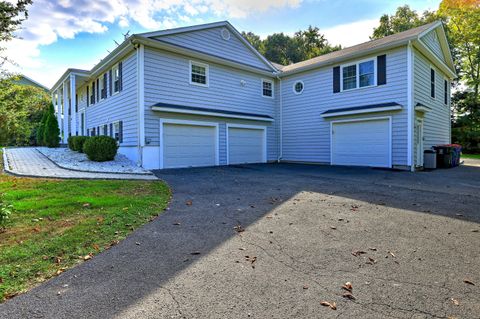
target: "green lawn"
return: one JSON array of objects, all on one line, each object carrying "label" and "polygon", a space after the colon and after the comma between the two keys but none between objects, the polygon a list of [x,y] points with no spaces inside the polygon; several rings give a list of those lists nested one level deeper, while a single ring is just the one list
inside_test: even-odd
[{"label": "green lawn", "polygon": [[65,270],[116,244],[135,229],[151,220],[165,209],[170,199],[170,190],[164,182],[122,181],[53,180],[21,178],[5,175],[0,170],[0,193],[4,193],[4,201],[13,204],[14,210],[6,229],[0,233],[0,302],[16,295],[51,277],[59,274]]},{"label": "green lawn", "polygon": [[471,159],[480,159],[480,154],[462,154],[461,157]]}]

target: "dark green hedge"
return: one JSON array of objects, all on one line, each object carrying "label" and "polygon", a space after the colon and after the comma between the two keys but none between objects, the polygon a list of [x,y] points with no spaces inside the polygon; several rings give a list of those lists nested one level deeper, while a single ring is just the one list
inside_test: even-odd
[{"label": "dark green hedge", "polygon": [[95,136],[87,139],[83,146],[83,151],[87,156],[90,160],[99,162],[110,161],[114,159],[117,153],[118,147],[117,142],[113,138],[106,136]]}]

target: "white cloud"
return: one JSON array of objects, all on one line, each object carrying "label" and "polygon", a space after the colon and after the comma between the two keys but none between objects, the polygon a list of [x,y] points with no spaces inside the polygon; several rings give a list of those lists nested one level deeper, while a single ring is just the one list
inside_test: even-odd
[{"label": "white cloud", "polygon": [[378,19],[371,19],[369,20],[363,20],[345,24],[338,25],[330,28],[322,29],[321,28],[321,32],[325,34],[326,37],[331,44],[338,45],[339,43],[343,47],[348,47],[357,44],[365,42],[370,40],[369,37],[373,32],[373,29],[378,26]]},{"label": "white cloud", "polygon": [[72,39],[79,33],[103,33],[108,31],[108,25],[117,24],[123,28],[129,27],[131,22],[135,22],[145,29],[153,29],[172,28],[184,23],[200,23],[205,15],[212,15],[221,18],[243,18],[261,12],[265,12],[270,9],[288,7],[296,7],[300,5],[302,0],[185,0],[56,0],[36,0],[29,9],[29,19],[24,22],[18,34],[20,38],[7,43],[7,55],[17,63],[18,67],[9,67],[13,71],[24,73],[47,85],[52,85],[67,67],[81,67],[76,65],[49,65],[47,61],[43,61],[40,54],[41,47],[55,43],[59,38]]}]

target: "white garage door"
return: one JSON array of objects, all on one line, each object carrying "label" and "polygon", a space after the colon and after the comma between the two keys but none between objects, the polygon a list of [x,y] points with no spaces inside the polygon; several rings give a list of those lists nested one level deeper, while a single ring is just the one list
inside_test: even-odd
[{"label": "white garage door", "polygon": [[216,165],[216,126],[206,126],[179,124],[163,123],[163,168],[199,167],[202,166],[212,166]]},{"label": "white garage door", "polygon": [[264,129],[234,127],[228,127],[228,154],[229,164],[259,163],[266,162],[265,146],[264,142],[265,133]]},{"label": "white garage door", "polygon": [[390,124],[389,119],[382,119],[378,120],[359,121],[351,122],[338,122],[332,124],[332,165],[350,165],[361,166],[384,167],[391,167],[390,154],[391,147],[390,144]]}]

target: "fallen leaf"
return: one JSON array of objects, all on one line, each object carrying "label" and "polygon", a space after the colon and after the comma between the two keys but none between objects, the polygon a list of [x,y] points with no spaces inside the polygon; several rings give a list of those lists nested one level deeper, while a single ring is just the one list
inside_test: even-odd
[{"label": "fallen leaf", "polygon": [[370,257],[368,257],[369,261],[374,264],[375,262],[376,264],[376,260]]},{"label": "fallen leaf", "polygon": [[245,230],[241,225],[237,225],[232,228],[239,233],[244,232]]},{"label": "fallen leaf", "polygon": [[451,298],[452,303],[457,306],[461,305],[460,304],[459,301],[453,298]]},{"label": "fallen leaf", "polygon": [[396,256],[393,252],[389,251],[388,252],[391,256],[395,258]]},{"label": "fallen leaf", "polygon": [[369,247],[369,249],[373,251],[377,251],[378,250],[374,247]]},{"label": "fallen leaf", "polygon": [[195,252],[191,252],[191,255],[198,255],[202,254],[198,251],[193,251]]},{"label": "fallen leaf", "polygon": [[338,229],[334,226],[331,226],[329,227],[333,230],[334,230]]},{"label": "fallen leaf", "polygon": [[455,215],[461,217],[465,215],[458,213]]},{"label": "fallen leaf", "polygon": [[367,254],[366,253],[365,251],[362,251],[358,250],[360,251],[355,251],[351,253],[353,256],[357,257],[363,254]]},{"label": "fallen leaf", "polygon": [[56,264],[60,264],[62,260],[62,258],[57,256],[57,257],[54,258]]},{"label": "fallen leaf", "polygon": [[174,225],[178,226],[182,224],[179,222],[174,222],[173,225]]},{"label": "fallen leaf", "polygon": [[186,203],[187,206],[191,206],[192,204],[192,200],[187,200]]},{"label": "fallen leaf", "polygon": [[343,297],[351,300],[355,300],[356,298],[349,292],[345,293],[341,296]]},{"label": "fallen leaf", "polygon": [[99,250],[99,246],[97,244],[93,244],[92,247],[96,250],[98,251]]},{"label": "fallen leaf", "polygon": [[140,245],[140,242],[137,242],[134,244],[139,245]]},{"label": "fallen leaf", "polygon": [[247,249],[243,247],[241,247],[240,246],[239,250],[243,251]]},{"label": "fallen leaf", "polygon": [[92,256],[90,254],[83,257],[84,262],[85,261],[86,261],[92,258]]},{"label": "fallen leaf", "polygon": [[478,229],[474,229],[474,230],[471,231],[473,232],[479,232],[479,230]]},{"label": "fallen leaf", "polygon": [[463,282],[470,285],[475,285],[471,280],[465,279],[464,278]]},{"label": "fallen leaf", "polygon": [[303,288],[305,290],[309,288],[307,285],[304,285]]},{"label": "fallen leaf", "polygon": [[337,309],[336,304],[335,302],[331,303],[326,301],[321,301],[320,303],[322,306],[329,307],[333,310],[336,310]]},{"label": "fallen leaf", "polygon": [[92,205],[89,203],[84,203],[82,206],[85,208],[88,208]]},{"label": "fallen leaf", "polygon": [[352,292],[353,288],[352,284],[350,283],[352,282],[346,282],[342,287],[342,289],[346,290],[350,292]]}]

